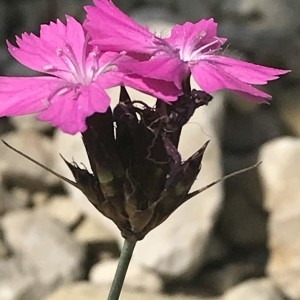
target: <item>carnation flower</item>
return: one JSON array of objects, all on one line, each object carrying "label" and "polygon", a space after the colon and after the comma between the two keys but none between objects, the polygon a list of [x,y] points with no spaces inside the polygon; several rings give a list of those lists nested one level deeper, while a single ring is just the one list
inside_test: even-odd
[{"label": "carnation flower", "polygon": [[262,66],[238,60],[227,56],[222,53],[221,48],[227,39],[217,36],[217,24],[212,18],[207,20],[203,19],[196,23],[188,22],[182,25],[176,25],[172,28],[170,37],[162,38],[152,33],[146,28],[137,23],[121,11],[109,0],[94,0],[95,6],[86,6],[87,18],[85,26],[92,36],[92,43],[103,49],[111,49],[115,51],[124,51],[141,61],[131,66],[135,73],[145,77],[168,80],[173,80],[177,87],[180,88],[184,79],[191,74],[201,89],[208,93],[212,93],[224,89],[228,89],[243,95],[249,99],[258,103],[267,102],[272,96],[251,85],[263,85],[272,80],[278,79],[278,76],[290,71]]}]

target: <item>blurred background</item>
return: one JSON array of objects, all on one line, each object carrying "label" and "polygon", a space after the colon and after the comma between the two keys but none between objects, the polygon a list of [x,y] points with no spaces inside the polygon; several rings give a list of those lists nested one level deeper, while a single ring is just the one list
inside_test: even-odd
[{"label": "blurred background", "polygon": [[[212,103],[195,116],[187,126],[181,145],[184,155],[192,154],[191,138],[197,146],[209,138],[212,142],[197,183],[202,186],[223,175],[248,166],[258,161],[264,161],[259,168],[230,179],[183,206],[163,225],[149,234],[137,249],[127,279],[122,299],[152,299],[271,300],[300,299],[300,141],[298,137],[300,133],[300,2],[295,0],[114,0],[115,4],[142,23],[147,24],[158,33],[169,29],[173,24],[213,17],[219,24],[219,35],[228,38],[227,54],[258,64],[293,70],[290,74],[262,88],[274,97],[270,105],[256,105],[229,93],[218,93]],[[114,273],[121,241],[113,226],[99,217],[83,198],[52,175],[28,162],[4,146],[0,146],[0,300],[55,300],[66,299],[83,300],[104,299]],[[15,37],[23,32],[39,33],[39,25],[59,18],[63,20],[65,14],[74,16],[80,20],[84,19],[83,7],[93,1],[65,0],[0,0],[0,75],[29,76],[35,74],[12,59],[7,50],[5,39],[14,43]],[[70,176],[65,167],[57,162],[61,152],[69,161],[74,157],[78,163],[86,161],[79,137],[64,136],[48,124],[36,121],[34,117],[0,118],[0,134],[3,139],[47,166]],[[113,90],[112,97],[118,97]]]}]

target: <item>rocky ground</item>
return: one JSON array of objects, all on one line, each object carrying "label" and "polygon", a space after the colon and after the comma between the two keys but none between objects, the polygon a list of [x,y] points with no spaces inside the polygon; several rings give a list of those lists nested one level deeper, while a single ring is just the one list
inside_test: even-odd
[{"label": "rocky ground", "polygon": [[[256,106],[229,94],[218,94],[209,106],[199,110],[185,129],[181,143],[182,155],[187,156],[206,140],[211,140],[196,187],[200,187],[228,173],[250,165],[261,160],[262,164],[258,169],[231,179],[192,199],[177,211],[162,225],[151,233],[137,246],[127,278],[122,299],[241,300],[300,300],[300,184],[300,138],[300,117],[299,18],[300,4],[298,0],[270,0],[260,1],[246,0],[198,1],[166,0],[118,1],[120,6],[142,22],[147,23],[158,31],[169,28],[171,23],[213,16],[220,22],[220,32],[230,40],[229,50],[235,56],[244,56],[247,60],[294,70],[287,77],[268,86],[268,90],[274,97],[271,105]],[[84,300],[105,299],[116,265],[121,239],[113,224],[101,217],[81,194],[44,170],[34,165],[3,145],[0,146],[0,300],[56,300],[65,299]],[[1,138],[45,165],[71,178],[70,174],[59,156],[59,152],[67,159],[88,165],[80,137],[63,135],[46,124],[36,121],[32,116],[0,120]],[[42,0],[0,1],[0,36],[3,41],[6,37],[13,41],[13,36],[24,31],[36,31],[40,23],[68,14],[82,17],[82,1]],[[19,74],[26,72],[10,59],[3,42],[0,46],[0,74]],[[116,91],[111,91],[112,98],[116,99]]]}]

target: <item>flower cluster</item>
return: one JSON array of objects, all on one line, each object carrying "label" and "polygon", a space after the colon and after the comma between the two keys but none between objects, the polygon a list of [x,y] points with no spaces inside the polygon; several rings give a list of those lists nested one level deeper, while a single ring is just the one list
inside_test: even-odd
[{"label": "flower cluster", "polygon": [[[87,14],[83,25],[68,15],[65,24],[59,20],[41,26],[39,36],[26,32],[16,39],[16,47],[8,42],[8,49],[11,55],[22,64],[45,75],[29,77],[0,77],[0,116],[14,116],[36,113],[40,120],[49,122],[69,134],[81,133],[93,173],[67,162],[76,180],[73,184],[82,191],[98,210],[116,223],[125,239],[140,240],[152,229],[160,224],[179,206],[191,197],[189,191],[199,171],[206,144],[183,163],[178,148],[181,130],[198,107],[208,104],[212,99],[211,93],[226,89],[242,95],[248,100],[262,103],[270,100],[271,96],[252,85],[263,85],[289,71],[261,66],[228,57],[221,51],[226,39],[217,35],[217,24],[213,19],[173,26],[169,37],[160,37],[139,24],[121,11],[109,0],[94,0],[94,6],[85,7]],[[124,86],[131,87],[157,98],[156,105],[151,107],[142,101],[131,101]],[[120,102],[113,110],[110,106],[110,98],[105,90],[117,86],[121,87]],[[199,90],[190,90],[191,75],[199,86]]]}]

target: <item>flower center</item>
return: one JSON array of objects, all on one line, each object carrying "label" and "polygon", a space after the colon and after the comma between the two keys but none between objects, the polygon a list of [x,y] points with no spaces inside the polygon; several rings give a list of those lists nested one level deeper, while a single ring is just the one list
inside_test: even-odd
[{"label": "flower center", "polygon": [[[220,39],[217,37],[207,37],[207,32],[203,31],[193,37],[186,37],[183,44],[179,46],[179,51],[180,59],[185,62],[191,63],[196,62],[201,59],[201,56],[205,55],[209,55],[219,50],[219,48],[222,43],[220,43]],[[206,38],[206,41],[204,41],[204,38]]]},{"label": "flower center", "polygon": [[96,79],[95,74],[99,74],[99,69],[98,62],[100,53],[95,46],[89,53],[87,49],[89,38],[87,35],[83,46],[82,55],[80,59],[76,56],[71,45],[66,42],[64,48],[56,48],[56,54],[60,63],[61,67],[53,65],[48,65],[44,67],[44,72],[51,73],[56,76],[61,77],[74,84],[78,83],[83,85],[87,85]]},{"label": "flower center", "polygon": [[59,64],[55,65],[48,65],[43,68],[45,72],[49,73],[56,77],[64,79],[62,83],[58,85],[56,89],[50,94],[47,100],[50,101],[55,95],[61,95],[72,92],[72,100],[77,100],[81,93],[81,86],[87,86],[93,82],[102,74],[116,69],[115,61],[125,54],[121,53],[115,56],[109,61],[100,66],[99,63],[102,54],[97,47],[89,48],[88,42],[90,37],[87,34],[82,51],[82,57],[79,59],[76,55],[71,45],[66,41],[64,49],[60,48],[56,48],[56,55],[57,55]]},{"label": "flower center", "polygon": [[190,61],[196,60],[199,59],[199,55],[200,56],[204,54],[204,55],[208,55],[214,53],[217,49],[212,46],[214,46],[219,43],[219,41],[216,37],[216,39],[207,44],[206,44],[199,48],[194,50],[191,54],[190,57]]}]

